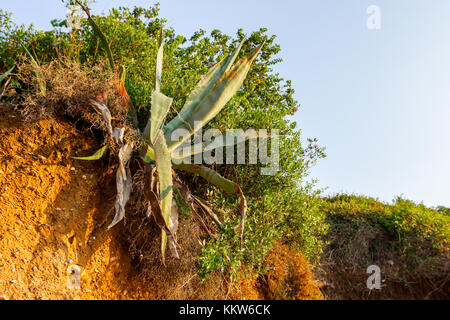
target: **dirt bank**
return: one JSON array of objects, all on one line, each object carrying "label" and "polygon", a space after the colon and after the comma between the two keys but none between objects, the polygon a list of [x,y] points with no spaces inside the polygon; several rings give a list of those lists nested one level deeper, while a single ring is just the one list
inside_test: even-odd
[{"label": "dirt bank", "polygon": [[[2,222],[0,226],[0,297],[10,299],[128,299],[151,298],[151,293],[142,289],[137,275],[132,266],[128,252],[120,240],[120,229],[116,229],[106,232],[106,223],[112,218],[111,203],[114,199],[114,188],[109,192],[103,187],[101,193],[98,183],[102,170],[97,163],[89,163],[72,160],[71,157],[98,146],[94,139],[85,136],[68,124],[51,120],[43,120],[30,125],[24,126],[19,115],[2,105],[0,113],[0,215]],[[81,289],[68,289],[67,284],[69,276],[68,269],[78,265],[81,269]]]},{"label": "dirt bank", "polygon": [[[307,285],[293,286],[295,294],[272,297],[269,293],[285,286],[293,271],[298,283],[314,284],[314,291],[319,291],[308,270],[305,274],[306,261],[301,265],[279,267],[271,261],[266,262],[270,268],[276,268],[278,273],[268,274],[267,278],[243,278],[237,282],[219,272],[212,273],[204,282],[197,275],[196,261],[201,252],[201,242],[208,237],[195,215],[189,218],[181,217],[179,230],[180,260],[167,257],[165,266],[161,263],[160,248],[160,229],[136,209],[128,209],[126,224],[121,223],[109,231],[105,230],[114,217],[115,186],[114,173],[107,158],[93,162],[71,159],[77,155],[87,155],[99,148],[98,142],[90,135],[84,134],[65,121],[51,120],[42,120],[26,125],[20,115],[5,105],[0,105],[0,219],[0,299],[238,299],[261,299],[267,297],[288,299],[311,298],[310,294],[300,294],[312,286]],[[73,286],[77,271],[81,271],[79,289]],[[279,251],[275,250],[276,256],[285,254]]]}]

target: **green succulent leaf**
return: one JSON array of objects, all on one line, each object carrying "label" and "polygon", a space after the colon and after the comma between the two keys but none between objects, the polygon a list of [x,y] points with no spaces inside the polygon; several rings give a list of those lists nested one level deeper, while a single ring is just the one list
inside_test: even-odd
[{"label": "green succulent leaf", "polygon": [[13,67],[4,73],[5,74],[0,75],[0,83],[12,72],[15,67],[14,65]]},{"label": "green succulent leaf", "polygon": [[245,37],[233,53],[211,68],[204,77],[197,85],[195,89],[191,92],[179,114],[173,120],[168,123],[164,129],[165,133],[169,134],[180,126],[195,110],[201,102],[208,94],[214,86],[217,81],[231,68],[240,51],[245,40]]},{"label": "green succulent leaf", "polygon": [[167,114],[168,113],[173,101],[173,99],[166,96],[160,92],[161,88],[161,82],[163,62],[164,46],[163,33],[161,29],[159,43],[159,47],[157,55],[154,92],[153,90],[152,94],[151,109],[151,114],[150,116],[143,134],[144,139],[146,140],[148,144],[153,145],[158,131],[163,124]]},{"label": "green succulent leaf", "polygon": [[233,97],[242,85],[250,68],[252,63],[260,51],[261,46],[254,51],[240,60],[230,69],[223,74],[213,85],[211,89],[205,88],[207,92],[204,97],[187,116],[182,118],[178,116],[173,120],[179,119],[179,125],[174,129],[183,129],[185,132],[180,139],[172,140],[171,134],[172,130],[166,131],[165,136],[169,150],[172,151],[198,130],[205,125],[219,113],[230,99]]},{"label": "green succulent leaf", "polygon": [[173,189],[173,185],[170,185],[169,187],[161,192],[161,199],[164,199]]},{"label": "green succulent leaf", "polygon": [[93,155],[86,157],[73,157],[73,159],[91,161],[98,160],[102,158],[108,148],[108,145],[105,145],[100,149],[96,151]]},{"label": "green succulent leaf", "polygon": [[162,73],[163,63],[164,45],[163,32],[161,28],[159,43],[159,46],[157,56],[156,65],[155,86],[155,91],[161,91],[161,83]]},{"label": "green succulent leaf", "polygon": [[144,132],[144,138],[149,144],[153,145],[158,131],[159,132],[160,128],[163,123],[166,116],[172,104],[173,99],[166,96],[160,92],[155,90],[152,94],[151,111],[151,116],[149,120],[146,128]]},{"label": "green succulent leaf", "polygon": [[181,149],[179,153],[176,149],[172,154],[172,159],[180,160],[185,158],[196,154],[208,152],[217,149],[226,147],[230,147],[246,141],[254,140],[258,139],[258,133],[256,132],[243,136],[243,140],[235,139],[228,141],[225,137],[217,138],[212,142],[205,146],[202,142],[191,146],[189,152],[184,152],[186,151]]},{"label": "green succulent leaf", "polygon": [[145,150],[146,150],[144,154],[142,156],[145,163],[150,163],[155,161],[155,156],[154,151],[152,147],[147,145]]},{"label": "green succulent leaf", "polygon": [[[177,209],[175,205],[172,205],[173,215],[171,220],[169,224],[163,216],[162,210],[156,195],[152,190],[148,190],[147,195],[150,205],[150,211],[157,225],[161,228],[162,232],[165,235],[166,243],[169,239],[169,245],[172,252],[175,257],[179,258],[177,250],[178,243],[176,241],[176,233],[178,225],[178,213]],[[165,245],[164,247],[164,251],[162,251],[162,258],[164,264],[165,262]]]},{"label": "green succulent leaf", "polygon": [[[162,215],[167,225],[170,229],[170,220],[172,209],[173,191],[172,170],[171,157],[166,144],[162,130],[159,130],[154,144],[155,158],[157,171],[159,180],[160,188],[161,209]],[[167,236],[166,232],[162,229],[162,236],[161,251],[164,258],[165,254],[167,243]]]}]

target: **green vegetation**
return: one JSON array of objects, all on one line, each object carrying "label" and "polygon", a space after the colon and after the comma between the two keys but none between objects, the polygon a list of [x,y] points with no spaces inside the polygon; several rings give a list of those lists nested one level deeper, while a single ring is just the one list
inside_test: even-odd
[{"label": "green vegetation", "polygon": [[[236,227],[239,227],[241,240],[243,235],[247,207],[246,200],[239,186],[231,181],[224,178],[212,169],[192,164],[172,164],[173,152],[177,147],[214,118],[241,87],[252,64],[260,51],[261,46],[234,64],[245,38],[235,51],[209,70],[205,76],[187,98],[185,104],[180,113],[164,126],[165,119],[174,100],[161,93],[161,80],[163,72],[163,58],[164,48],[163,31],[161,30],[156,61],[155,83],[152,94],[151,103],[151,111],[145,129],[141,134],[145,144],[141,149],[141,155],[145,162],[151,164],[146,172],[143,194],[149,204],[147,215],[152,214],[162,231],[162,238],[161,247],[163,262],[168,239],[173,256],[178,258],[176,234],[178,226],[178,207],[173,201],[173,190],[174,185],[172,175],[178,182],[175,186],[188,204],[194,209],[194,201],[198,200],[199,206],[208,212],[212,211],[199,199],[192,198],[191,194],[172,171],[172,167],[180,170],[199,175],[212,184],[230,194],[234,194],[240,198],[241,223]],[[120,144],[119,159],[120,163],[117,178],[117,188],[116,215],[110,228],[122,220],[125,215],[125,208],[130,196],[133,184],[131,174],[125,169],[128,156],[124,156],[133,149],[133,142],[124,142],[113,133],[111,122],[112,116],[106,104],[92,103],[102,114],[112,143]],[[106,37],[93,19],[88,8],[81,3],[77,1],[88,16],[88,20],[105,49],[112,71],[115,67],[114,58]],[[126,103],[123,107],[128,109],[129,118],[137,125],[135,109],[133,103]],[[120,80],[120,93],[124,100],[130,101],[123,82]],[[173,140],[172,133],[183,128],[185,132],[180,140]],[[155,168],[157,173],[157,184],[148,181],[153,181]],[[202,153],[209,148],[202,145],[198,152]],[[180,155],[180,160],[192,155],[191,153]],[[224,140],[220,145],[216,145],[214,149],[225,147]],[[219,219],[214,220],[221,226]],[[99,151],[103,153],[105,146]],[[140,128],[134,128],[137,132]]]},{"label": "green vegetation", "polygon": [[[327,214],[336,233],[347,232],[349,238],[351,233],[355,234],[364,226],[386,231],[392,241],[392,249],[414,257],[418,259],[418,263],[447,249],[450,244],[450,217],[437,210],[428,208],[421,204],[416,204],[411,201],[400,198],[396,199],[393,204],[384,204],[371,198],[344,195],[340,195],[326,200],[323,205],[323,209]],[[342,248],[341,243],[335,243],[333,247]]]},{"label": "green vegetation", "polygon": [[[244,264],[259,267],[265,255],[270,249],[275,240],[280,239],[303,251],[310,259],[317,260],[321,252],[322,242],[321,237],[326,230],[313,187],[306,179],[308,170],[316,161],[324,156],[323,149],[317,146],[317,140],[308,140],[308,145],[303,146],[300,141],[300,133],[296,124],[288,119],[300,107],[293,97],[294,92],[289,81],[284,80],[272,70],[272,66],[280,61],[276,56],[280,49],[274,42],[276,36],[269,36],[264,28],[249,35],[244,42],[244,30],[239,30],[234,38],[214,29],[209,36],[201,29],[188,39],[175,33],[173,29],[164,28],[165,41],[161,91],[164,95],[173,97],[173,104],[166,118],[174,118],[182,108],[195,86],[213,65],[230,55],[243,40],[243,44],[235,60],[243,58],[243,53],[250,52],[265,43],[237,94],[226,104],[220,115],[205,126],[223,130],[230,128],[251,128],[278,129],[283,135],[280,139],[280,173],[273,176],[260,176],[261,165],[215,165],[211,167],[223,177],[240,185],[247,199],[248,213],[242,244],[237,230],[231,227],[239,224],[240,217],[235,214],[233,199],[201,180],[191,179],[189,185],[192,193],[207,200],[208,207],[221,215],[227,222],[217,230],[218,236],[206,242],[199,263],[200,274],[206,275],[213,270],[236,271]],[[159,33],[166,20],[158,18],[158,6],[150,9],[136,8],[132,9],[124,8],[115,9],[105,16],[91,16],[108,41],[115,61],[120,62],[121,78],[124,78],[126,91],[136,109],[139,129],[144,132],[150,110],[155,80],[156,58],[159,46]],[[65,32],[65,20],[53,20],[54,31],[39,32],[29,28],[15,26],[6,13],[2,12],[1,17],[3,27],[0,35],[2,68],[10,67],[14,60],[11,55],[25,54],[24,46],[41,66],[56,60],[70,59],[85,68],[103,63],[108,60],[106,52],[88,20],[82,19],[79,30]],[[23,90],[34,91],[34,86],[17,78],[18,84],[7,98],[20,106],[21,102],[16,93]],[[63,68],[68,65],[61,62],[57,68]]]},{"label": "green vegetation", "polygon": [[[326,214],[330,228],[326,237],[329,244],[325,249],[323,259],[327,267],[328,281],[334,283],[334,288],[341,296],[345,296],[358,281],[348,281],[344,274],[360,274],[363,282],[366,268],[371,265],[377,265],[381,267],[385,281],[390,284],[387,289],[383,289],[384,297],[395,298],[401,298],[406,296],[422,298],[429,294],[440,293],[442,288],[446,286],[449,269],[450,217],[444,213],[442,209],[435,210],[402,198],[398,198],[391,204],[382,203],[372,198],[347,195],[340,195],[323,200],[321,208]],[[361,298],[365,297],[361,289],[353,288],[355,293],[360,293],[356,298]],[[394,292],[395,284],[400,284]]]}]

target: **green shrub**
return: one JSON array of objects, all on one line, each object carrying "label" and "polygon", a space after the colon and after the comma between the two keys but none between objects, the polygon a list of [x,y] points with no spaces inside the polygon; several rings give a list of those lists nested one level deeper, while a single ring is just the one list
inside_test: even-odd
[{"label": "green shrub", "polygon": [[[408,264],[408,273],[414,273],[420,264],[440,256],[449,249],[450,241],[450,217],[438,211],[399,197],[391,204],[382,203],[372,198],[347,195],[339,195],[324,200],[322,207],[330,224],[330,232],[328,236],[329,246],[327,251],[331,254],[330,259],[364,268],[371,264],[375,263],[377,259],[390,259],[396,254]],[[374,255],[374,250],[379,252]]]},{"label": "green shrub", "polygon": [[[307,183],[308,170],[316,161],[325,156],[317,141],[311,138],[305,145],[301,143],[298,125],[290,119],[300,106],[294,98],[294,91],[290,81],[286,81],[273,71],[273,66],[281,61],[277,56],[281,48],[275,42],[276,36],[266,34],[268,29],[261,29],[250,34],[242,49],[242,55],[266,41],[260,56],[254,63],[242,87],[221,113],[207,126],[223,130],[230,128],[278,129],[283,135],[280,139],[280,172],[273,176],[260,176],[261,165],[214,165],[213,168],[226,178],[239,184],[248,200],[248,218],[242,246],[236,233],[226,226],[221,229],[218,237],[205,243],[199,265],[201,274],[205,275],[214,270],[238,270],[242,264],[260,267],[264,257],[276,240],[282,240],[301,250],[312,260],[317,261],[323,244],[321,237],[326,231],[324,216],[320,211],[316,193],[312,184]],[[125,86],[132,101],[137,108],[140,129],[144,127],[147,120],[153,88],[155,63],[159,29],[167,22],[158,16],[158,5],[152,8],[126,8],[112,9],[107,15],[93,17],[110,42],[114,58],[126,71]],[[202,29],[188,38],[176,34],[174,30],[164,28],[164,37],[166,41],[161,93],[174,98],[175,103],[168,118],[172,118],[181,109],[188,95],[208,69],[235,49],[244,36],[244,30],[238,30],[234,37],[215,30],[208,35]],[[9,44],[0,53],[3,69],[12,64],[19,53],[23,53],[22,44],[42,63],[65,57],[87,66],[106,60],[106,54],[88,22],[83,18],[80,29],[68,34],[63,27],[67,25],[65,20],[53,20],[54,30],[45,32],[37,31],[32,28],[18,27],[13,24],[6,13],[2,12],[2,22],[0,26],[0,44]],[[235,212],[235,199],[225,196],[214,187],[209,186],[199,179],[192,179],[189,184],[192,192],[207,199],[210,206],[225,217],[235,225],[239,218]]]}]

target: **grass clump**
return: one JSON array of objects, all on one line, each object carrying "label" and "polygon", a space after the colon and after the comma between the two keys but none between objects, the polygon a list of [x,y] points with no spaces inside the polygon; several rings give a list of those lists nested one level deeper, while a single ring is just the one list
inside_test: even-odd
[{"label": "grass clump", "polygon": [[267,299],[272,300],[319,300],[324,299],[320,290],[321,284],[317,281],[313,279],[312,267],[308,262],[305,256],[291,249],[286,245],[279,242],[274,245],[272,249],[265,259],[265,264],[268,270],[262,279],[262,289]]}]

